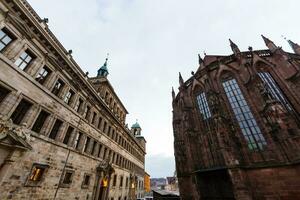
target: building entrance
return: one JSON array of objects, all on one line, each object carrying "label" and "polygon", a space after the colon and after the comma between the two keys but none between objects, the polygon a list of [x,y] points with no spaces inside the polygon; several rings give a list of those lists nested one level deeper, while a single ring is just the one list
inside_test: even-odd
[{"label": "building entrance", "polygon": [[227,170],[217,170],[219,171],[203,172],[198,174],[197,177],[198,188],[200,192],[201,199],[206,200],[235,200],[231,181],[228,173]]}]

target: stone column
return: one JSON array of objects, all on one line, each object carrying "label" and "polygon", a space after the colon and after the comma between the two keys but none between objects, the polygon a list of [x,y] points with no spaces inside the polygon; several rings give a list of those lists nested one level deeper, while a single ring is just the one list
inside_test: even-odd
[{"label": "stone column", "polygon": [[28,68],[26,70],[27,73],[34,78],[35,78],[37,73],[43,65],[43,60],[38,57],[34,59],[33,59],[28,66]]},{"label": "stone column", "polygon": [[32,126],[33,124],[33,123],[37,117],[37,115],[39,111],[39,106],[37,105],[32,105],[32,106],[28,112],[26,114],[22,122],[22,123],[26,123],[27,125],[26,127],[28,128]]},{"label": "stone column", "polygon": [[41,135],[43,135],[47,136],[50,132],[50,130],[51,130],[54,123],[55,118],[54,117],[50,115],[46,120],[43,127],[42,128],[40,132]]},{"label": "stone column", "polygon": [[99,143],[96,143],[96,145],[94,149],[94,152],[92,152],[93,154],[93,156],[97,157],[98,155],[97,154],[99,150]]},{"label": "stone column", "polygon": [[94,139],[91,138],[89,142],[89,144],[87,144],[87,149],[86,153],[90,154],[94,153],[92,151],[92,149],[94,143]]},{"label": "stone column", "polygon": [[78,130],[76,130],[75,127],[71,134],[70,138],[67,145],[71,147],[73,147],[74,141],[78,132]]},{"label": "stone column", "polygon": [[82,152],[84,145],[84,144],[86,140],[87,135],[86,137],[86,135],[82,135],[80,139],[78,149],[76,150],[80,150],[78,151]]},{"label": "stone column", "polygon": [[6,120],[7,119],[8,119],[11,114],[12,113],[14,109],[20,101],[21,100],[20,97],[19,93],[15,92],[11,92],[4,100],[1,104],[0,107],[0,114],[2,114]]},{"label": "stone column", "polygon": [[68,125],[65,121],[60,128],[57,135],[55,140],[58,141],[63,142],[64,136],[65,138],[66,131],[68,127]]}]

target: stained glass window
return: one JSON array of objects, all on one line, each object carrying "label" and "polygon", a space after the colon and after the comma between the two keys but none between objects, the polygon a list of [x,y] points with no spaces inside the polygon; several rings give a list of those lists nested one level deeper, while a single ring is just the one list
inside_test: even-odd
[{"label": "stained glass window", "polygon": [[266,141],[259,127],[258,126],[256,121],[243,95],[235,79],[231,79],[223,82],[222,84],[232,109],[238,122],[240,128],[241,128],[243,136],[244,136],[247,142],[248,146],[249,149],[256,150],[261,150],[266,145]]}]

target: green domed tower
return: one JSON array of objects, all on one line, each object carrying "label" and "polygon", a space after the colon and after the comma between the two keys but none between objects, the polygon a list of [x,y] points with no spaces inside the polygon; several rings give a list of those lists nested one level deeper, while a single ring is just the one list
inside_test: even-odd
[{"label": "green domed tower", "polygon": [[140,136],[141,134],[141,130],[142,130],[138,122],[136,120],[136,123],[132,125],[131,130],[132,134],[135,136]]}]

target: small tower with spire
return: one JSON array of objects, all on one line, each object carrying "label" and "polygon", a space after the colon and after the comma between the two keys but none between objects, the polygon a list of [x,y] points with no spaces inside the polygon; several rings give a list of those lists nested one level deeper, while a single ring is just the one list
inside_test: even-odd
[{"label": "small tower with spire", "polygon": [[104,63],[97,72],[97,77],[107,77],[109,73],[108,70],[107,66],[108,56],[107,57]]},{"label": "small tower with spire", "polygon": [[138,120],[136,120],[136,123],[131,126],[131,133],[135,136],[140,136],[141,134],[141,130],[142,130],[138,122]]},{"label": "small tower with spire", "polygon": [[235,56],[236,54],[236,56],[239,55],[241,53],[237,45],[230,39],[229,38],[230,46]]},{"label": "small tower with spire", "polygon": [[294,41],[288,40],[289,45],[290,45],[294,52],[296,54],[300,55],[300,45],[297,45],[299,44],[292,42]]},{"label": "small tower with spire", "polygon": [[263,38],[263,39],[266,45],[273,54],[278,48],[274,43],[274,42],[267,38],[263,35],[260,36]]}]

